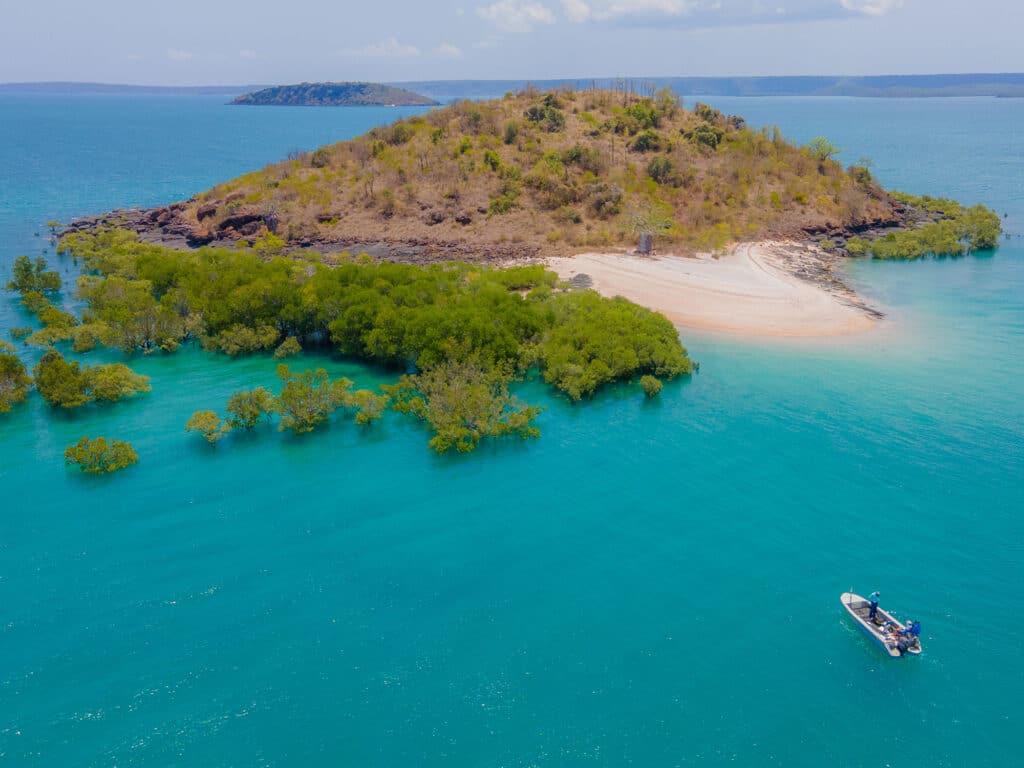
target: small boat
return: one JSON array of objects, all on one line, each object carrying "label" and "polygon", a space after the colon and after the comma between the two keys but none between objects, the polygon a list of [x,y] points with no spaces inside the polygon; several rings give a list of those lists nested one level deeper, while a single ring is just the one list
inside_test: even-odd
[{"label": "small boat", "polygon": [[[906,627],[886,611],[879,607],[873,620],[869,619],[870,603],[866,598],[851,592],[841,594],[841,602],[846,610],[866,635],[870,638],[891,657],[899,657],[906,654],[917,655],[923,651],[918,635],[906,632]],[[915,624],[918,632],[920,627]]]}]

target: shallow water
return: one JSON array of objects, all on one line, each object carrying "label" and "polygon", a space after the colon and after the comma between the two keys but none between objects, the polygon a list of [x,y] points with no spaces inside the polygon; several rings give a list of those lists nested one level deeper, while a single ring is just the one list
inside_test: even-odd
[{"label": "shallow water", "polygon": [[[648,403],[635,388],[614,388],[584,406],[570,406],[531,382],[519,394],[545,405],[540,441],[486,446],[470,457],[435,457],[419,427],[393,415],[367,434],[342,421],[301,439],[266,430],[208,448],[182,432],[191,411],[218,406],[237,388],[273,383],[274,362],[265,356],[232,361],[193,350],[131,362],[154,383],[147,397],[72,415],[51,415],[37,397],[0,420],[0,659],[0,754],[14,765],[683,765],[687,764],[1004,765],[1015,763],[1024,684],[1019,592],[1024,503],[1024,248],[1017,236],[1024,215],[1022,103],[1014,100],[718,99],[713,104],[802,140],[825,133],[850,161],[869,154],[886,185],[984,202],[1007,214],[1012,239],[994,256],[915,263],[858,263],[850,279],[889,316],[876,332],[843,340],[751,342],[709,333],[685,338],[702,371]],[[0,273],[17,255],[46,249],[43,222],[122,206],[167,203],[296,149],[350,136],[397,115],[397,110],[232,109],[204,98],[2,98],[0,106]],[[925,655],[891,662],[843,618],[837,595],[881,588],[886,606],[923,622]],[[140,465],[113,478],[85,478],[63,468],[62,449],[84,433],[132,440]],[[341,360],[306,358],[371,386],[382,374]],[[0,327],[24,324],[27,319],[9,292],[0,299]]]}]

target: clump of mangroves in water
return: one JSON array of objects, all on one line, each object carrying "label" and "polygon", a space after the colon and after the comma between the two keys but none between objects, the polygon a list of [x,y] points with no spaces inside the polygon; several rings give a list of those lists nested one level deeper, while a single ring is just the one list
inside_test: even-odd
[{"label": "clump of mangroves in water", "polygon": [[86,436],[65,450],[65,461],[70,465],[77,465],[82,472],[89,474],[104,474],[122,470],[138,462],[138,455],[130,443],[103,437],[93,438]]},{"label": "clump of mangroves in water", "polygon": [[873,238],[853,237],[848,240],[845,247],[849,254],[855,256],[871,255],[875,259],[904,260],[919,259],[930,255],[949,256],[962,256],[973,252],[997,248],[1002,229],[998,214],[982,205],[966,207],[954,200],[893,192],[891,197],[928,218],[920,226],[900,230]]},{"label": "clump of mangroves in water", "polygon": [[[36,388],[51,405],[68,409],[148,392],[148,380],[122,364],[85,366],[66,360],[55,346],[69,343],[75,353],[86,353],[98,346],[120,349],[127,354],[172,353],[183,343],[198,342],[206,350],[231,356],[274,350],[276,358],[290,357],[305,349],[322,348],[404,373],[378,391],[354,390],[349,379],[330,379],[323,369],[296,371],[282,362],[277,371],[281,386],[277,395],[263,387],[231,396],[223,418],[212,410],[196,412],[185,427],[214,444],[234,429],[249,429],[276,416],[281,429],[300,434],[312,431],[338,409],[351,412],[359,425],[373,424],[388,407],[421,420],[432,433],[430,446],[438,452],[471,452],[483,439],[505,436],[538,437],[534,421],[542,409],[519,401],[508,389],[512,382],[534,374],[574,402],[589,397],[609,382],[641,379],[647,396],[658,394],[662,381],[693,372],[694,366],[669,320],[622,298],[607,299],[590,290],[565,290],[553,273],[536,265],[500,269],[462,263],[425,266],[379,263],[365,257],[306,255],[275,256],[246,249],[203,248],[185,252],[140,242],[134,233],[115,229],[65,236],[59,248],[81,262],[86,272],[78,279],[77,296],[86,304],[80,318],[52,304],[61,282],[42,259],[18,258],[10,288],[21,292],[23,304],[36,314],[44,327],[28,334],[25,342],[49,348],[34,371]],[[28,376],[11,348],[0,355],[0,368],[11,385],[0,384],[0,407],[25,399]]]}]

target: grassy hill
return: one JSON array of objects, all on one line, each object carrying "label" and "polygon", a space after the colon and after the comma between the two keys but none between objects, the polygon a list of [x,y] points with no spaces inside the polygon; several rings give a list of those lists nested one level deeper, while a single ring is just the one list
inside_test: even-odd
[{"label": "grassy hill", "polygon": [[384,241],[413,244],[431,253],[555,254],[635,244],[639,231],[652,231],[660,248],[706,250],[756,238],[842,233],[902,223],[906,208],[877,185],[865,167],[845,168],[834,159],[835,151],[824,139],[801,148],[786,140],[777,129],[752,129],[739,117],[725,115],[700,103],[686,110],[669,91],[647,96],[604,90],[537,92],[528,90],[485,103],[460,102],[238,177],[153,217],[196,244],[256,238],[269,234],[291,246],[313,246],[325,251],[349,243]]},{"label": "grassy hill", "polygon": [[229,103],[236,105],[278,106],[435,106],[438,102],[403,88],[375,83],[351,82],[331,82],[327,83],[305,83],[271,87],[236,97]]}]

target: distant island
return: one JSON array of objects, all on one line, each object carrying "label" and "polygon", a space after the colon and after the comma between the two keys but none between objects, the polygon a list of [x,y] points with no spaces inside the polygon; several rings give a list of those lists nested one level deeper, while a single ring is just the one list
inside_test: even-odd
[{"label": "distant island", "polygon": [[377,83],[353,82],[330,82],[326,83],[305,83],[271,87],[238,96],[229,103],[233,105],[278,106],[436,106],[438,102],[403,88]]}]

